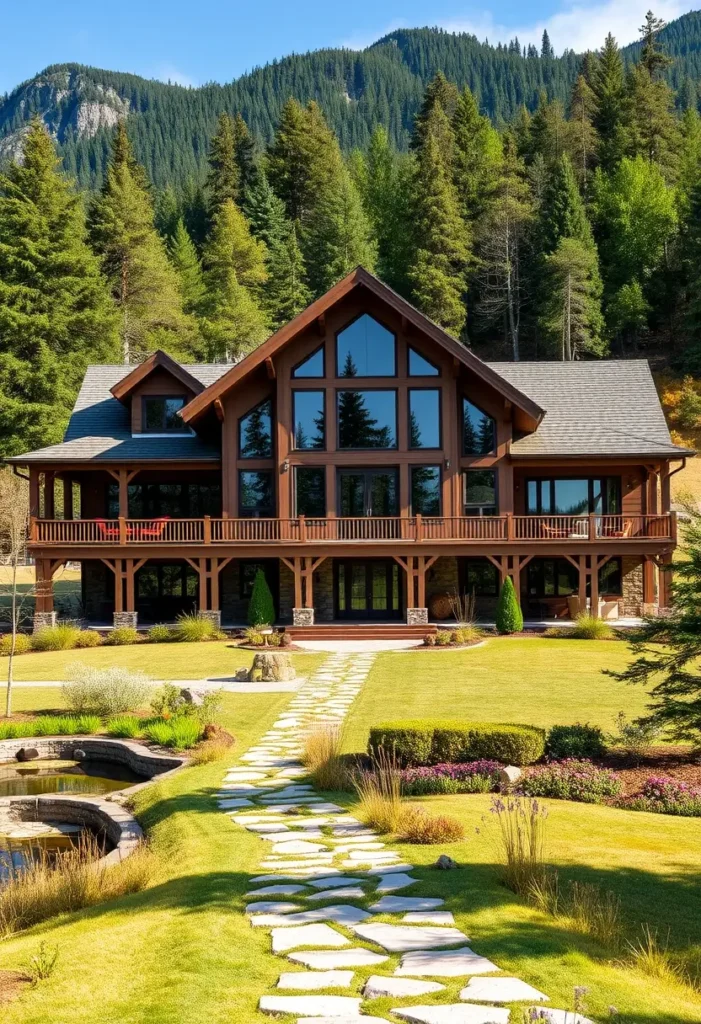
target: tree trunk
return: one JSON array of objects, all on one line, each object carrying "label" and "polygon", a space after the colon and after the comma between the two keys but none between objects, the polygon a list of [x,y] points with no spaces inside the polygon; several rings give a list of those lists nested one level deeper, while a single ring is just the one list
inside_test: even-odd
[{"label": "tree trunk", "polygon": [[17,630],[17,574],[18,552],[13,552],[12,575],[11,614],[11,642],[8,663],[5,715],[9,718],[12,713],[12,697],[14,658],[15,653]]}]

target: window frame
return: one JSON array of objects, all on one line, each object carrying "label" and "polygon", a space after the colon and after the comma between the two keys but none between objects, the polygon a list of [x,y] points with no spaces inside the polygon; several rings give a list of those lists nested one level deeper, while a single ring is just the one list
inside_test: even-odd
[{"label": "window frame", "polygon": [[[336,379],[341,380],[382,379],[398,379],[398,367],[397,350],[398,338],[396,332],[392,329],[378,317],[366,311],[362,311],[334,333],[334,352]],[[392,335],[394,347],[394,372],[390,374],[357,374],[353,377],[343,377],[339,361],[338,341],[341,334],[351,327],[364,316],[369,317]]]},{"label": "window frame", "polygon": [[[462,469],[462,515],[466,518],[486,518],[497,517],[499,514],[499,474],[496,468],[486,467],[487,468],[470,467]],[[494,505],[483,504],[479,505],[476,503],[468,504],[467,497],[468,475],[471,473],[490,473],[494,478],[494,488],[495,498]],[[467,511],[468,508],[480,509],[479,513],[472,517]],[[486,516],[482,509],[494,507],[494,514]]]},{"label": "window frame", "polygon": [[[291,368],[290,375],[290,380],[322,380],[326,378],[326,347],[324,342],[323,342]],[[311,359],[321,350],[322,356],[322,371],[321,375],[309,376],[297,376],[297,370],[304,365],[307,361]]]},{"label": "window frame", "polygon": [[[238,492],[237,496],[238,518],[258,518],[263,519],[276,517],[276,505],[275,482],[274,473],[272,469],[256,469],[238,468],[237,475]],[[271,481],[271,505],[269,510],[264,514],[259,513],[255,515],[256,510],[251,508],[251,514],[247,514],[242,503],[242,475],[245,473],[263,473],[269,476]]]},{"label": "window frame", "polygon": [[[563,556],[539,556],[532,559],[526,567],[526,591],[528,599],[537,600],[543,600],[566,599],[578,593],[578,578],[571,589],[568,593],[561,593],[559,587],[560,574],[557,563],[567,566],[568,572],[576,572],[575,567]],[[551,594],[545,593],[544,580],[544,566],[547,561],[553,563],[553,575],[555,592]],[[539,569],[538,576],[538,592],[531,592],[530,585],[530,580],[534,569]]]},{"label": "window frame", "polygon": [[486,556],[470,556],[461,558],[460,571],[459,577],[461,581],[460,589],[467,594],[472,594],[473,590],[469,586],[469,571],[471,563],[482,563],[493,570],[495,584],[494,591],[474,588],[474,592],[475,598],[488,598],[497,599],[501,588],[501,582],[500,573],[496,565],[489,560]]},{"label": "window frame", "polygon": [[[555,507],[555,482],[572,481],[586,481],[588,489],[588,511],[580,513],[568,513],[573,516],[598,515],[622,515],[622,477],[603,474],[599,476],[585,476],[579,475],[571,475],[539,477],[527,477],[525,481],[525,499],[526,515],[539,515],[552,516],[569,514],[552,511],[542,511],[542,484],[549,484],[550,498],[550,509]],[[616,489],[617,511],[612,513],[605,510],[599,513],[593,511],[594,480],[600,480],[604,490],[607,485],[608,481],[613,481]],[[531,510],[529,506],[529,492],[531,484],[535,484],[537,492],[537,511]]]},{"label": "window frame", "polygon": [[[460,449],[462,458],[482,458],[497,455],[498,447],[498,438],[497,419],[479,405],[471,398],[467,395],[461,392],[460,411]],[[488,418],[493,423],[493,447],[487,452],[467,452],[465,449],[465,402],[467,402],[480,412],[483,416]]]},{"label": "window frame", "polygon": [[[442,376],[440,367],[435,364],[429,359],[413,345],[407,343],[407,378],[418,378],[435,377],[439,378]],[[412,353],[420,358],[430,366],[432,367],[435,372],[427,374],[425,373],[412,373],[411,368],[411,357]]]},{"label": "window frame", "polygon": [[[443,415],[443,400],[442,389],[440,386],[436,387],[424,386],[414,387],[408,386],[407,391],[407,449],[411,451],[441,451],[443,448]],[[411,417],[412,413],[411,404],[411,396],[413,391],[433,391],[437,392],[438,398],[438,444],[427,446],[411,446]]]},{"label": "window frame", "polygon": [[[409,470],[409,484],[410,514],[413,516],[420,514],[425,517],[432,518],[439,518],[443,516],[443,469],[441,464],[437,463],[410,463]],[[414,472],[420,469],[438,469],[438,498],[439,508],[437,513],[418,513],[414,508],[414,491],[413,482]]]},{"label": "window frame", "polygon": [[[328,509],[326,485],[327,477],[327,469],[326,465],[320,465],[298,464],[293,467],[293,483],[292,506],[294,510],[294,516],[298,519],[300,515],[304,515],[308,519],[326,519],[328,516]],[[323,495],[324,512],[318,515],[310,515],[307,513],[300,513],[298,506],[298,475],[300,471],[307,471],[318,472],[322,474],[324,484]]]},{"label": "window frame", "polygon": [[155,401],[166,402],[164,401],[180,400],[182,403],[181,409],[185,407],[188,403],[188,396],[181,394],[150,394],[141,396],[141,433],[151,436],[174,436],[183,435],[187,436],[193,433],[190,427],[180,418],[180,427],[173,429],[169,429],[163,424],[158,428],[153,429],[147,427],[147,403]]},{"label": "window frame", "polygon": [[[274,459],[275,455],[275,432],[274,428],[275,420],[275,416],[273,400],[273,396],[267,396],[256,403],[237,419],[237,455],[239,460],[246,461]],[[248,455],[243,454],[242,438],[243,422],[257,409],[267,403],[270,405],[270,454],[263,456],[258,454]]]},{"label": "window frame", "polygon": [[[399,410],[398,395],[400,390],[396,387],[392,388],[376,387],[364,387],[341,387],[335,389],[336,446],[336,450],[340,452],[393,452],[399,450],[398,419]],[[341,425],[339,411],[339,399],[341,393],[351,391],[364,393],[375,392],[394,393],[394,442],[393,446],[375,447],[363,447],[357,448],[342,446],[340,438]],[[356,378],[347,378],[351,380]]]},{"label": "window frame", "polygon": [[[326,451],[328,447],[327,440],[327,407],[326,389],[318,387],[310,388],[291,388],[292,400],[292,441],[291,450],[303,452]],[[323,444],[319,447],[315,447],[298,448],[296,444],[296,395],[299,393],[313,393],[322,395],[323,425]]]}]

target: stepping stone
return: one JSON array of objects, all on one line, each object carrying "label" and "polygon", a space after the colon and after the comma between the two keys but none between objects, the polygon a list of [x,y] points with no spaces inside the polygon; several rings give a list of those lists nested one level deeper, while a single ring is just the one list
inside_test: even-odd
[{"label": "stepping stone", "polygon": [[536,1021],[540,1021],[544,1024],[595,1024],[592,1020],[572,1011],[548,1008],[544,1008],[539,1007],[531,1007],[528,1012],[537,1016],[531,1018]]},{"label": "stepping stone", "polygon": [[413,865],[405,863],[398,864],[388,864],[381,866],[372,867],[367,870],[367,874],[374,875],[384,875],[408,872],[414,869]]},{"label": "stepping stone", "polygon": [[227,773],[225,777],[225,782],[252,782],[262,780],[266,778],[265,772],[242,770]]},{"label": "stepping stone", "polygon": [[[370,916],[365,910],[347,905],[335,905],[324,908],[318,908],[287,915],[287,911],[282,911],[278,913],[262,914],[251,922],[253,926],[276,927],[286,927],[309,924],[321,921],[330,921],[346,927],[351,927],[366,919]],[[299,912],[299,906],[294,904],[293,909]],[[247,909],[247,913],[255,912]]]},{"label": "stepping stone", "polygon": [[402,957],[399,967],[393,972],[397,976],[413,976],[456,977],[494,973],[500,970],[498,966],[486,958],[478,955],[468,946],[453,950],[420,951],[408,953]]},{"label": "stepping stone", "polygon": [[250,807],[254,806],[253,802],[249,799],[242,797],[240,798],[233,798],[224,800],[218,802],[219,809],[224,810],[246,807]]},{"label": "stepping stone", "polygon": [[309,808],[313,814],[326,813],[344,813],[345,808],[330,802],[323,802],[318,804],[315,806]]},{"label": "stepping stone", "polygon": [[463,1000],[488,1003],[501,1003],[531,1000],[536,1001],[550,1001],[546,995],[516,977],[482,977],[470,979],[467,986],[459,992],[459,998]]},{"label": "stepping stone", "polygon": [[258,901],[250,904],[245,911],[246,915],[258,915],[266,917],[273,916],[277,919],[277,915],[284,915],[291,912],[300,910],[300,905],[293,903],[281,901]]},{"label": "stepping stone", "polygon": [[455,925],[453,913],[444,911],[437,911],[435,912],[414,912],[405,914],[402,918],[402,923],[411,924]]},{"label": "stepping stone", "polygon": [[466,940],[467,936],[456,928],[415,927],[378,923],[355,925],[350,929],[362,938],[380,945],[389,952],[403,952],[413,950],[424,951],[458,944]]},{"label": "stepping stone", "polygon": [[330,866],[323,860],[316,859],[312,862],[299,860],[300,861],[284,861],[266,860],[261,863],[261,868],[271,871],[276,870],[283,872],[292,869],[299,869],[312,868],[316,870],[325,866]]},{"label": "stepping stone", "polygon": [[364,899],[366,895],[362,888],[350,886],[351,887],[340,887],[336,889],[327,889],[310,895],[306,898],[310,901],[341,898],[348,899]]},{"label": "stepping stone", "polygon": [[363,851],[354,851],[349,854],[349,858],[351,862],[381,863],[387,861],[398,859],[398,854],[392,852],[376,853],[367,853]]},{"label": "stepping stone", "polygon": [[350,945],[349,940],[326,924],[320,923],[315,923],[292,928],[281,927],[272,929],[272,949],[274,953],[281,953],[300,946],[339,947]]},{"label": "stepping stone", "polygon": [[260,834],[260,838],[266,841],[279,844],[285,842],[295,841],[294,833],[287,828],[285,831],[281,831],[277,830],[273,832],[265,832]]},{"label": "stepping stone", "polygon": [[295,895],[302,892],[307,893],[308,889],[306,885],[288,884],[282,884],[278,885],[270,885],[245,893],[246,897],[255,897],[271,895],[284,895],[288,896]]},{"label": "stepping stone", "polygon": [[339,969],[362,966],[373,966],[387,961],[389,957],[361,948],[352,948],[347,950],[309,951],[288,954],[288,959],[315,970]]},{"label": "stepping stone", "polygon": [[358,1017],[361,1002],[360,998],[337,996],[325,996],[262,996],[259,1001],[259,1008],[262,1012],[312,1015],[336,1018],[343,1016]]},{"label": "stepping stone", "polygon": [[444,904],[444,900],[439,898],[427,898],[391,896],[386,896],[368,908],[374,913],[398,913],[404,911],[428,911],[436,909]]},{"label": "stepping stone", "polygon": [[510,1009],[469,1006],[462,1004],[453,1004],[440,1006],[418,1006],[402,1009],[392,1009],[392,1013],[404,1020],[418,1024],[508,1024],[510,1017]]},{"label": "stepping stone", "polygon": [[313,884],[312,878],[316,877],[323,878],[326,883],[327,879],[326,876],[336,870],[325,866],[322,870],[316,869],[309,869],[302,871],[296,870],[294,874],[282,874],[270,873],[256,876],[250,880],[251,884],[256,884],[268,882],[274,882],[276,883],[289,881],[294,882],[298,881],[299,875],[304,874],[305,882],[309,884]]},{"label": "stepping stone", "polygon": [[362,1017],[355,1016],[333,1017],[328,1016],[308,1018],[298,1018],[296,1024],[387,1024],[386,1019],[373,1016],[367,1016],[363,1015]]},{"label": "stepping stone", "polygon": [[436,992],[445,989],[444,985],[434,982],[421,981],[413,979],[372,975],[366,982],[363,991],[363,995],[367,999],[389,996],[395,998],[402,998],[422,995]]},{"label": "stepping stone", "polygon": [[297,855],[307,853],[329,853],[328,848],[319,844],[306,841],[307,840],[292,840],[281,842],[276,844],[273,849],[273,854],[284,855]]},{"label": "stepping stone", "polygon": [[381,843],[356,841],[356,842],[339,845],[335,847],[335,853],[339,855],[343,854],[347,854],[358,851],[364,851],[364,852],[380,850],[384,848],[384,844]]},{"label": "stepping stone", "polygon": [[387,893],[397,891],[415,884],[420,880],[405,873],[397,873],[395,874],[388,874],[381,877],[376,888],[376,893]]},{"label": "stepping stone", "polygon": [[281,823],[269,822],[271,823],[249,824],[245,824],[244,826],[248,831],[252,831],[261,834],[261,836],[274,835],[279,835],[285,832],[289,832],[289,828]]},{"label": "stepping stone", "polygon": [[289,972],[281,974],[277,984],[277,988],[284,989],[311,990],[325,988],[345,988],[350,987],[354,975],[354,971],[340,971],[304,972]]},{"label": "stepping stone", "polygon": [[309,879],[309,885],[319,889],[328,889],[350,885],[359,885],[366,880],[353,877],[338,873],[337,877],[320,877],[313,880]]}]

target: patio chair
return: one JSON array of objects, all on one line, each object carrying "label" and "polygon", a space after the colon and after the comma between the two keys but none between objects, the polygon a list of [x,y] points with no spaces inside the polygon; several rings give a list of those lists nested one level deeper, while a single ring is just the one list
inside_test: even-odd
[{"label": "patio chair", "polygon": [[162,516],[149,520],[149,525],[140,525],[133,528],[132,532],[136,540],[156,540],[162,538],[166,523],[170,520],[171,516]]},{"label": "patio chair", "polygon": [[119,527],[108,525],[108,521],[103,518],[96,518],[95,521],[97,525],[99,533],[102,539],[110,540],[119,539],[120,533]]}]

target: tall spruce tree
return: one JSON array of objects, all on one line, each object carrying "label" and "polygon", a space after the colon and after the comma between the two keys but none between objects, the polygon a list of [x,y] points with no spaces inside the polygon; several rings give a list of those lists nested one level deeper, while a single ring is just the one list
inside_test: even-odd
[{"label": "tall spruce tree", "polygon": [[452,119],[454,143],[453,150],[453,177],[463,217],[468,224],[474,223],[484,211],[492,196],[496,182],[501,156],[501,143],[498,134],[487,117],[481,115],[472,92],[466,87],[459,96]]},{"label": "tall spruce tree", "polygon": [[201,263],[196,249],[181,218],[177,222],[174,230],[168,242],[168,250],[170,258],[178,274],[180,291],[182,298],[184,311],[195,314],[203,297],[204,288],[203,284]]},{"label": "tall spruce tree", "polygon": [[595,163],[599,141],[593,121],[596,110],[596,98],[586,75],[582,73],[577,78],[570,101],[569,119],[567,129],[567,150],[570,156],[579,187],[584,195],[587,194],[589,174]]},{"label": "tall spruce tree", "polygon": [[448,151],[452,146],[454,141],[450,127],[450,121],[454,116],[459,98],[459,93],[456,85],[448,80],[442,71],[438,71],[426,87],[421,107],[415,119],[414,128],[410,145],[412,149],[419,150],[423,145],[429,130],[435,137],[437,122],[431,117],[437,107],[446,115],[447,121],[442,123],[446,126],[438,142],[443,148],[443,154],[446,161],[452,159]]},{"label": "tall spruce tree", "polygon": [[595,100],[595,108],[592,120],[599,139],[598,160],[602,168],[607,171],[613,169],[625,153],[626,145],[624,122],[625,118],[626,88],[623,61],[617,43],[613,36],[609,33],[594,65],[591,84]]},{"label": "tall spruce tree", "polygon": [[593,233],[575,177],[571,162],[568,156],[563,154],[549,175],[540,207],[536,232],[536,245],[543,256],[553,253],[563,237],[575,238],[590,249],[594,247]]},{"label": "tall spruce tree", "polygon": [[168,258],[164,242],[154,226],[154,212],[150,194],[145,184],[145,173],[134,160],[124,122],[120,121],[114,136],[113,155],[101,192],[95,199],[90,210],[89,227],[91,244],[99,256],[119,312],[119,332],[124,363],[140,361],[154,349],[161,348],[177,356],[188,356],[197,352],[198,340],[196,324],[184,311],[176,272]]},{"label": "tall spruce tree", "polygon": [[338,178],[330,184],[325,194],[320,195],[310,215],[302,237],[309,280],[312,293],[319,296],[358,265],[362,265],[368,270],[374,270],[377,248],[373,239],[369,222],[356,187],[347,168],[340,164],[340,152]]},{"label": "tall spruce tree", "polygon": [[563,236],[554,251],[545,257],[546,297],[542,307],[540,324],[551,352],[563,360],[574,360],[583,355],[604,355],[604,345],[601,338],[603,323],[600,300],[601,286],[595,249],[574,236]]},{"label": "tall spruce tree", "polygon": [[668,180],[675,180],[677,169],[677,154],[681,141],[678,120],[674,112],[674,93],[661,75],[672,62],[659,45],[656,37],[665,24],[648,11],[645,24],[640,30],[643,42],[640,61],[630,70],[627,86],[627,153],[632,156],[640,155],[661,167]]},{"label": "tall spruce tree", "polygon": [[50,137],[39,119],[33,120],[25,136],[21,164],[12,164],[0,179],[0,456],[9,456],[60,441],[87,363],[114,360],[118,351],[116,313],[98,262],[87,245],[83,205],[71,182],[58,171],[59,160]]},{"label": "tall spruce tree", "polygon": [[239,198],[240,180],[241,176],[236,152],[237,134],[234,120],[228,113],[222,112],[218,118],[216,131],[211,141],[208,158],[209,170],[207,178],[207,187],[211,218],[215,216],[220,207],[229,200],[236,202]]},{"label": "tall spruce tree", "polygon": [[377,244],[377,271],[381,278],[402,294],[408,295],[410,289],[407,277],[407,270],[411,253],[412,227],[410,216],[411,168],[408,158],[399,156],[392,148],[387,131],[383,126],[378,126],[373,133],[358,181],[358,186]]}]

